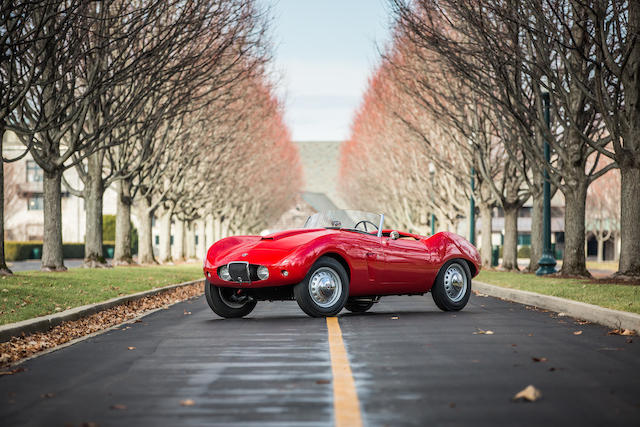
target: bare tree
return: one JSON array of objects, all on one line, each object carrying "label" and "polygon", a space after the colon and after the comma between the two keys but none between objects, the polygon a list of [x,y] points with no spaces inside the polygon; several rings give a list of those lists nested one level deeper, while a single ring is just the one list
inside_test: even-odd
[{"label": "bare tree", "polygon": [[[3,1],[0,7],[0,75],[0,153],[3,153],[2,149],[5,133],[9,126],[8,118],[13,110],[23,103],[28,94],[30,88],[39,76],[40,71],[35,60],[37,41],[41,38],[44,27],[51,18],[56,14],[61,1],[52,0],[44,2],[14,1]],[[4,209],[5,203],[0,204],[0,233],[3,239],[0,248],[0,275],[12,274],[6,265],[4,251]],[[26,149],[23,154],[15,158],[9,159],[3,157],[0,163],[0,199],[4,199],[7,194],[3,194],[5,187],[3,183],[4,177],[4,163],[18,160],[27,154]],[[32,134],[37,126],[33,123],[26,126],[18,126],[14,124],[10,127],[13,131],[28,135]]]},{"label": "bare tree", "polygon": [[621,181],[620,212],[621,244],[620,261],[618,274],[624,276],[640,276],[640,193],[640,98],[640,80],[637,73],[640,68],[640,2],[633,0],[575,0],[571,5],[587,12],[588,19],[583,28],[586,37],[595,47],[595,59],[592,52],[584,52],[574,49],[583,56],[583,60],[594,64],[595,85],[581,88],[595,104],[606,125],[612,141],[613,151],[599,145],[593,145],[598,152],[615,160],[620,170]]}]

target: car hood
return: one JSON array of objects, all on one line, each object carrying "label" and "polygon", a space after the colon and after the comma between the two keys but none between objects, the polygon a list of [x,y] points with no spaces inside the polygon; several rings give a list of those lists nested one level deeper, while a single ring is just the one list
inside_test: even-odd
[{"label": "car hood", "polygon": [[257,264],[272,264],[279,261],[294,250],[320,237],[336,232],[335,230],[317,229],[301,229],[297,230],[290,230],[273,233],[262,237],[258,236],[236,236],[223,239],[215,243],[210,249],[207,257],[211,266],[218,266],[233,261],[244,261]]}]

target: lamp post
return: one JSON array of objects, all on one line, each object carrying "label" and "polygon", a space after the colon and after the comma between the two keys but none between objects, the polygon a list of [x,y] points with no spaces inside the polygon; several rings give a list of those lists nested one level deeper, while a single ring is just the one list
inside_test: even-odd
[{"label": "lamp post", "polygon": [[434,206],[434,199],[433,195],[434,187],[434,182],[435,168],[434,163],[430,162],[428,167],[430,176],[431,186],[431,202],[432,206],[431,211],[431,216],[430,220],[431,226],[431,235],[435,235],[435,218],[433,204]]},{"label": "lamp post", "polygon": [[472,165],[470,183],[471,187],[470,208],[470,229],[469,233],[470,237],[469,240],[471,244],[475,246],[476,242],[475,235],[476,235],[475,230],[475,202],[474,198],[475,182],[475,169]]},{"label": "lamp post", "polygon": [[[550,195],[550,189],[549,174],[547,168],[550,162],[550,147],[548,142],[545,138],[544,145],[544,155],[546,164],[544,169],[543,198],[543,254],[538,262],[539,266],[535,274],[539,276],[555,273],[556,260],[551,250],[551,218]],[[550,129],[550,96],[548,90],[542,87],[542,97],[544,109],[544,117],[547,128]]]}]

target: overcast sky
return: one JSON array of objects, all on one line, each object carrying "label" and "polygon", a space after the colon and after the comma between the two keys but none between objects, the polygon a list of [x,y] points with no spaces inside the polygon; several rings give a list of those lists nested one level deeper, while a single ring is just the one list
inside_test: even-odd
[{"label": "overcast sky", "polygon": [[388,19],[386,0],[264,0],[271,6],[274,17],[275,66],[281,77],[281,92],[286,104],[286,119],[295,141],[338,141],[348,138],[351,119],[366,86],[367,80],[378,60],[377,46],[383,46],[389,36]]}]

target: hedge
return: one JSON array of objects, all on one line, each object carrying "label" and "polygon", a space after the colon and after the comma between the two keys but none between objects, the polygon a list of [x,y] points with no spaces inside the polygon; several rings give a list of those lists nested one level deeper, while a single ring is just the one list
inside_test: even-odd
[{"label": "hedge", "polygon": [[518,250],[517,255],[518,258],[530,258],[531,254],[531,247],[527,245],[523,245],[525,246],[521,246]]},{"label": "hedge", "polygon": [[[16,261],[28,259],[37,259],[42,257],[42,247],[43,243],[40,241],[30,241],[26,242],[10,241],[5,241],[5,257],[7,261]],[[84,258],[84,243],[63,243],[63,258]],[[103,252],[106,256],[108,249],[114,250],[115,242],[111,241],[105,241],[103,244]]]}]

